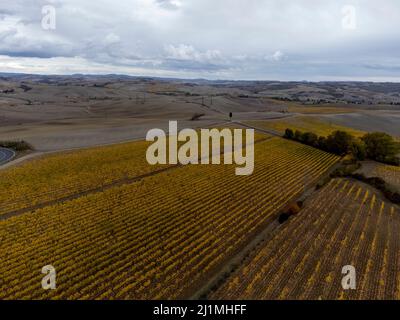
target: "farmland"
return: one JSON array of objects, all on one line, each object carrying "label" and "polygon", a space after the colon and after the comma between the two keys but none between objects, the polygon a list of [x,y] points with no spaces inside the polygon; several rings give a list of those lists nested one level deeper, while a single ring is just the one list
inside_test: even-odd
[{"label": "farmland", "polygon": [[[398,232],[400,225],[400,212],[399,208],[383,200],[375,190],[361,183],[344,179],[335,179],[310,198],[302,212],[287,223],[266,242],[261,245],[246,261],[210,298],[223,299],[400,299],[400,278],[398,273],[399,267],[400,237]],[[357,271],[357,290],[343,290],[341,284],[342,276],[342,266],[353,265]]]},{"label": "farmland", "polygon": [[[45,306],[42,315],[77,314],[71,305],[84,304],[105,316],[110,305],[113,319],[120,311],[141,319],[258,320],[257,313],[272,318],[276,307],[279,320],[288,311],[300,317],[297,307],[311,306],[307,316],[346,315],[330,300],[359,305],[369,316],[389,309],[351,302],[359,300],[400,300],[400,0],[365,1],[267,0],[124,0],[120,1],[36,0],[0,0],[0,306],[10,306],[14,318],[21,309],[13,303]],[[318,312],[313,305],[334,307]]]},{"label": "farmland", "polygon": [[[15,159],[0,168],[0,299],[198,299],[398,299],[400,290],[398,242],[399,208],[386,200],[388,195],[354,180],[334,179],[328,176],[333,170],[348,167],[343,159],[312,147],[279,137],[288,128],[325,136],[336,130],[344,130],[358,137],[368,131],[384,131],[397,136],[400,122],[398,85],[350,83],[298,83],[156,79],[110,76],[26,76],[5,76],[1,82],[0,123],[0,140],[13,143],[23,141],[32,145],[32,150],[17,153]],[[169,121],[179,121],[179,128],[256,128],[254,172],[248,176],[235,176],[235,170],[241,165],[213,165],[149,164],[145,156],[151,143],[143,140],[150,129],[159,128],[167,133]],[[365,176],[380,176],[391,186],[400,186],[397,168],[363,160],[361,170]],[[357,290],[344,292],[341,286],[343,265],[355,265],[357,272]],[[42,288],[42,267],[52,265],[57,273],[57,286],[53,291]]]},{"label": "farmland", "polygon": [[[290,200],[298,197],[338,160],[336,156],[302,145],[275,137],[255,144],[256,169],[253,175],[245,177],[235,176],[232,165],[178,167],[128,183],[59,203],[7,219],[0,222],[0,256],[1,266],[0,299],[131,299],[184,298],[192,295],[205,280],[214,273],[258,232],[274,221],[281,207]],[[44,291],[41,287],[41,268],[49,263],[57,269],[57,291]],[[51,191],[51,182],[55,180],[54,190],[59,187],[56,177],[48,182]],[[74,179],[85,183],[86,177],[77,175]]]},{"label": "farmland", "polygon": [[262,129],[270,129],[280,133],[283,133],[287,128],[291,128],[292,130],[296,130],[312,132],[320,136],[327,136],[333,132],[333,131],[340,130],[346,131],[356,136],[361,136],[365,133],[355,130],[348,127],[341,126],[334,124],[327,120],[323,120],[317,117],[309,116],[295,116],[277,120],[259,121],[250,121],[246,123]]},{"label": "farmland", "polygon": [[158,169],[147,164],[145,155],[149,142],[134,142],[132,143],[124,144],[52,155],[37,159],[7,170],[0,171],[0,211],[0,215],[9,211],[21,209],[64,197],[96,187],[100,187],[121,179],[142,175]]},{"label": "farmland", "polygon": [[320,115],[321,114],[338,114],[353,113],[354,109],[347,107],[349,106],[334,105],[334,104],[311,106],[297,105],[299,104],[295,105],[290,104],[288,108],[288,111],[292,113],[309,114],[315,115],[316,114]]},{"label": "farmland", "polygon": [[[0,215],[12,211],[16,211],[64,198],[80,193],[118,183],[123,183],[141,176],[150,174],[166,167],[159,165],[153,166],[149,165],[146,159],[146,150],[150,143],[145,140],[108,146],[54,154],[39,158],[7,170],[0,170]],[[255,134],[255,141],[259,141],[268,137],[263,134]]]},{"label": "farmland", "polygon": [[[399,114],[399,85],[395,83],[309,83],[295,82],[291,83],[270,81],[227,81],[219,82],[200,80],[187,81],[168,79],[125,77],[99,75],[71,76],[4,75],[0,82],[0,141],[24,140],[41,152],[90,147],[144,138],[147,131],[153,128],[165,128],[166,121],[176,120],[186,128],[201,128],[217,125],[229,119],[229,113],[232,112],[234,121],[264,121],[272,118],[305,114],[313,118],[342,127],[349,127],[363,131],[383,131],[395,136],[399,136],[400,119]],[[197,114],[204,115],[197,121],[190,121]]]}]

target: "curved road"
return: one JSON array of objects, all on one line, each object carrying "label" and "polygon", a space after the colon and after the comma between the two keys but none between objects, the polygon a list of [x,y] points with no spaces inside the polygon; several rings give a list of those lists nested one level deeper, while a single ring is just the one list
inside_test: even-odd
[{"label": "curved road", "polygon": [[0,165],[4,164],[9,161],[13,159],[15,155],[15,152],[13,150],[4,148],[0,148]]}]

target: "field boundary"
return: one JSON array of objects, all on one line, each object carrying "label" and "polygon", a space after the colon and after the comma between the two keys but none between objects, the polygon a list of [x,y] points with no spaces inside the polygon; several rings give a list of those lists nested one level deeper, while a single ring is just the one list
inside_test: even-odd
[{"label": "field boundary", "polygon": [[[240,121],[233,121],[233,123],[240,125],[247,128],[253,129],[262,133],[268,134],[271,135],[278,137],[283,137],[283,134],[279,133],[279,132],[272,130],[264,129],[252,126],[247,124]],[[267,119],[266,121],[268,121]]]}]

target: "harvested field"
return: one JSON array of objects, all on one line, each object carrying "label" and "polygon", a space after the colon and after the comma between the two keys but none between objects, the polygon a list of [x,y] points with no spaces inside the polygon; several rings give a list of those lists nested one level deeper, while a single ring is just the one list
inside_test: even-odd
[{"label": "harvested field", "polygon": [[397,110],[387,111],[366,111],[359,113],[346,114],[326,115],[322,115],[321,119],[325,121],[331,122],[336,125],[341,126],[353,128],[354,130],[361,131],[366,131],[371,132],[376,131],[381,132],[385,132],[395,137],[400,138],[400,113],[397,106]]},{"label": "harvested field", "polygon": [[292,117],[278,120],[258,121],[249,121],[246,123],[255,127],[269,129],[282,133],[288,128],[295,130],[306,131],[312,132],[320,136],[327,136],[333,132],[333,131],[340,130],[346,131],[356,136],[362,136],[364,132],[355,130],[347,127],[336,125],[329,121],[322,120],[318,117],[314,116],[296,116]]}]

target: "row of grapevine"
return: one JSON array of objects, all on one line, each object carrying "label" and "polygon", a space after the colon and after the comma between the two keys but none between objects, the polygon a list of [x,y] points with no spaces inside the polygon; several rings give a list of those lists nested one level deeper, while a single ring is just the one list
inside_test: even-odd
[{"label": "row of grapevine", "polygon": [[[400,209],[384,201],[370,188],[357,182],[344,179],[336,179],[309,200],[304,210],[275,233],[274,237],[254,253],[225,284],[212,294],[210,298],[225,299],[400,299],[399,260],[400,256],[399,245]],[[355,266],[357,276],[357,290],[344,290],[341,283],[343,277],[342,268],[347,265]]]},{"label": "row of grapevine", "polygon": [[[0,299],[39,299],[43,298],[66,299],[130,299],[181,298],[189,295],[257,232],[270,223],[280,208],[291,199],[304,191],[305,186],[315,182],[339,158],[315,149],[278,138],[256,144],[256,161],[255,172],[250,176],[235,176],[232,165],[186,166],[145,178],[138,182],[109,189],[103,192],[89,195],[61,204],[45,208],[0,222]],[[41,267],[51,264],[57,269],[57,291],[44,291],[41,287]]]},{"label": "row of grapevine", "polygon": [[[13,211],[30,207],[63,198],[93,189],[153,172],[164,167],[160,165],[154,166],[149,165],[146,159],[146,151],[150,143],[143,141],[132,142],[77,151],[72,151],[48,156],[31,161],[19,166],[0,171],[0,215]],[[263,134],[255,134],[255,140],[260,141],[267,136]]]}]

